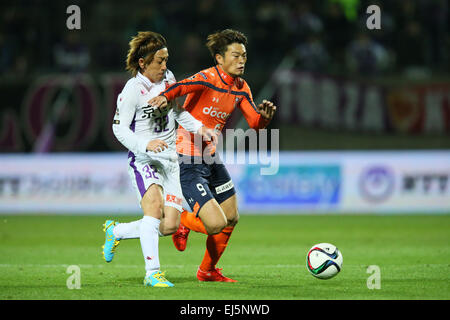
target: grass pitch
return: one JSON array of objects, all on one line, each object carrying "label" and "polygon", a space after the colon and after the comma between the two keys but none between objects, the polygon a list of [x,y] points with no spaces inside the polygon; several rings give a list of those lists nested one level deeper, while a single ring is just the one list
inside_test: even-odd
[{"label": "grass pitch", "polygon": [[[43,216],[0,216],[0,299],[142,299],[231,300],[370,299],[450,299],[450,215],[430,216],[382,216],[328,215],[324,216],[282,215],[264,216],[242,215],[228,246],[219,264],[224,274],[236,279],[239,283],[206,283],[197,281],[195,274],[205,249],[206,235],[191,232],[186,252],[178,252],[173,245],[171,237],[160,238],[160,258],[162,270],[166,270],[166,277],[175,284],[174,288],[143,288],[144,265],[139,240],[123,240],[120,244],[113,262],[106,264],[102,258],[101,249],[104,239],[102,224],[107,217],[95,216]],[[306,253],[311,246],[321,242],[328,242],[336,245],[343,254],[344,262],[342,272],[330,280],[317,280],[309,274],[305,266]],[[368,265],[378,265],[381,271],[381,289],[367,289]],[[81,271],[81,289],[68,289],[66,282],[70,274],[66,273],[69,265],[78,265]],[[118,217],[121,222],[132,221],[139,217]]]}]

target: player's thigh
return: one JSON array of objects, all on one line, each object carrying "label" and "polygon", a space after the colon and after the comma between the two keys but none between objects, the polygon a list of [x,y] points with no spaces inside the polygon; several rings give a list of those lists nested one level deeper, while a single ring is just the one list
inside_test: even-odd
[{"label": "player's thigh", "polygon": [[183,194],[192,211],[200,218],[205,226],[206,230],[209,234],[215,234],[221,231],[226,225],[227,221],[224,212],[215,198],[209,187],[209,179],[210,174],[208,165],[202,164],[192,164],[180,163],[180,180]]},{"label": "player's thigh", "polygon": [[227,219],[227,225],[230,226],[235,226],[237,223],[239,219],[239,215],[237,207],[237,199],[236,194],[235,194],[230,197],[221,203],[220,204],[221,207]]},{"label": "player's thigh", "polygon": [[158,219],[161,219],[164,207],[163,192],[162,186],[156,184],[152,184],[147,190],[142,198],[140,204],[144,214],[144,216],[151,216]]},{"label": "player's thigh", "polygon": [[163,234],[166,235],[174,233],[178,228],[180,220],[180,214],[183,210],[182,205],[183,200],[183,196],[179,178],[180,177],[179,168],[178,162],[174,161],[163,161],[164,169],[165,174],[163,178],[164,200],[164,214],[162,222],[162,226],[160,229]]},{"label": "player's thigh", "polygon": [[133,185],[135,189],[141,207],[145,215],[152,216],[159,219],[161,216],[164,204],[162,189],[162,176],[157,167],[149,162],[142,159],[138,160],[131,152],[128,161],[129,162],[128,171]]},{"label": "player's thigh", "polygon": [[207,179],[210,176],[208,167],[203,164],[197,164],[180,162],[179,166],[180,174],[180,183],[182,191],[184,198],[189,205],[191,210],[190,211],[198,214],[199,210],[203,207],[205,203],[214,198],[213,194],[209,188],[209,183]]},{"label": "player's thigh", "polygon": [[221,163],[213,163],[211,170],[210,186],[214,197],[220,205],[227,219],[227,225],[235,225],[239,218],[237,204],[236,191],[234,185],[228,172],[225,166]]}]

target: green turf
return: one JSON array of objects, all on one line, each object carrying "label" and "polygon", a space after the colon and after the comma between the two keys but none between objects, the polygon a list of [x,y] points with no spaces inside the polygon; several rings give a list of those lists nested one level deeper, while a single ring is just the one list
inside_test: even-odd
[{"label": "green turf", "polygon": [[[100,227],[106,217],[92,216],[0,216],[0,299],[219,299],[223,300],[250,299],[450,299],[450,215],[430,216],[355,216],[347,215],[307,216],[297,215],[263,216],[241,215],[240,221],[221,260],[219,267],[224,267],[223,274],[237,279],[239,283],[199,283],[194,275],[203,255],[206,236],[192,232],[185,252],[178,252],[173,246],[171,237],[160,238],[160,261],[167,278],[175,284],[175,288],[143,288],[142,283],[144,272],[144,264],[138,239],[122,241],[113,262],[107,265],[102,259],[101,248],[105,237]],[[331,280],[318,280],[311,276],[305,268],[305,254],[314,243],[329,242],[334,244],[343,252],[344,264],[341,273]],[[81,272],[81,289],[68,290],[66,283],[69,276],[66,271],[68,265],[79,265]],[[366,272],[369,265],[378,265],[381,270],[381,289],[368,290],[366,283],[369,276]],[[131,221],[134,217],[120,217],[120,221]]]}]

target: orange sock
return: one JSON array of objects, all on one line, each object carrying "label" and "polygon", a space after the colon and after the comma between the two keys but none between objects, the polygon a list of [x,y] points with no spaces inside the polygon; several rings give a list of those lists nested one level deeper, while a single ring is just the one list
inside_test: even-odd
[{"label": "orange sock", "polygon": [[196,213],[194,212],[189,212],[185,210],[181,214],[181,223],[188,228],[194,231],[199,232],[206,234],[207,234],[207,232],[200,218],[196,217]]},{"label": "orange sock", "polygon": [[200,269],[204,271],[215,270],[216,265],[227,246],[229,239],[234,228],[233,225],[229,227],[225,227],[219,234],[213,235],[208,235],[206,243],[207,249],[206,249],[204,257],[200,266]]}]

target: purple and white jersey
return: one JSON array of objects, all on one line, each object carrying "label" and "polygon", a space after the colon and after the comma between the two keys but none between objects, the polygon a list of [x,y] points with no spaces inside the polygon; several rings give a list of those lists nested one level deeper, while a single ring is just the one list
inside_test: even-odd
[{"label": "purple and white jersey", "polygon": [[[194,118],[191,114],[180,107],[175,103],[171,103],[164,110],[148,106],[147,102],[152,98],[157,96],[170,85],[176,82],[175,78],[172,72],[167,70],[164,78],[158,83],[153,83],[146,77],[139,72],[136,76],[128,80],[122,91],[118,96],[117,101],[117,107],[113,122],[113,131],[118,140],[128,149],[138,157],[143,156],[144,152],[151,158],[157,158],[176,159],[176,131],[175,120],[189,132],[196,133],[203,124]],[[159,139],[164,141],[168,144],[168,148],[159,153],[154,153],[146,150],[148,142],[155,139]]]}]

